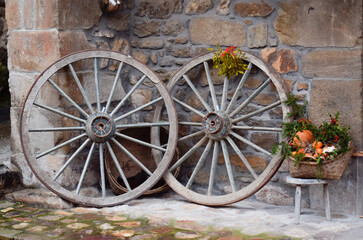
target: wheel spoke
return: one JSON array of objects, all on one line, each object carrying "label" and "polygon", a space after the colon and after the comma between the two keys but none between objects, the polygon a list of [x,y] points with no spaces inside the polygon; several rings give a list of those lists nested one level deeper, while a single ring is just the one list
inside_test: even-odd
[{"label": "wheel spoke", "polygon": [[213,141],[211,140],[209,140],[207,145],[198,161],[198,162],[194,170],[193,171],[191,176],[188,181],[186,185],[186,188],[190,188],[191,184],[192,185],[197,174],[202,167],[209,152],[211,148]]},{"label": "wheel spoke", "polygon": [[55,128],[39,128],[29,129],[29,132],[47,132],[64,131],[80,131],[85,130],[85,127],[57,127]]},{"label": "wheel spoke", "polygon": [[190,106],[174,97],[173,96],[173,100],[177,103],[190,110],[194,112],[199,115],[199,116],[204,117],[205,114],[204,114],[196,109]]},{"label": "wheel spoke", "polygon": [[206,73],[207,78],[210,91],[215,112],[216,111],[220,110],[219,109],[217,101],[214,87],[210,71],[209,66],[207,62],[204,62],[204,66]]},{"label": "wheel spoke", "polygon": [[236,191],[236,187],[235,185],[234,178],[231,165],[229,156],[226,143],[224,140],[221,140],[221,145],[224,158],[226,166],[227,172],[229,179],[232,190],[234,192]]},{"label": "wheel spoke", "polygon": [[183,75],[183,77],[193,91],[196,95],[200,101],[209,113],[210,112],[212,111],[212,110],[209,105],[208,105],[202,97],[197,89],[188,77],[187,75]]},{"label": "wheel spoke", "polygon": [[278,101],[274,103],[260,109],[250,113],[242,116],[233,120],[232,123],[235,123],[251,117],[257,115],[273,108],[280,105],[281,103],[281,101]]},{"label": "wheel spoke", "polygon": [[42,108],[47,110],[58,114],[63,116],[74,120],[82,123],[86,123],[86,120],[82,119],[67,113],[61,111],[56,109],[39,103],[33,102],[34,105]]},{"label": "wheel spoke", "polygon": [[55,82],[50,79],[48,79],[48,81],[62,96],[67,99],[67,101],[71,103],[81,114],[87,118],[90,116],[75,102],[58,86]]},{"label": "wheel spoke", "polygon": [[233,124],[232,129],[247,130],[265,131],[269,131],[282,132],[282,128],[277,128],[261,127],[245,126],[238,126],[234,125]]},{"label": "wheel spoke", "polygon": [[109,142],[106,142],[107,148],[110,154],[112,159],[113,159],[114,163],[116,166],[125,185],[128,190],[128,191],[132,191],[132,190],[126,177],[116,157],[113,150],[112,149],[111,144],[110,146]]},{"label": "wheel spoke", "polygon": [[169,171],[173,171],[174,169],[180,165],[189,157],[207,140],[207,138],[205,135],[200,141],[196,144],[187,152],[169,169]]},{"label": "wheel spoke", "polygon": [[87,145],[87,144],[92,140],[88,139],[72,154],[72,155],[67,161],[61,168],[57,173],[53,179],[53,181],[57,181],[56,180],[65,169],[75,158]]},{"label": "wheel spoke", "polygon": [[[185,136],[178,139],[178,142],[181,142],[195,137],[205,133],[204,130],[202,130],[197,132],[196,132]],[[162,144],[162,147],[166,147],[167,145],[168,144],[164,144],[163,146]]]},{"label": "wheel spoke", "polygon": [[166,149],[158,146],[156,145],[151,144],[129,136],[116,132],[115,135],[128,140],[139,144],[144,146],[159,150],[159,151],[166,152]]},{"label": "wheel spoke", "polygon": [[139,79],[139,80],[133,87],[123,98],[118,104],[114,110],[110,113],[110,116],[113,116],[119,109],[124,103],[131,95],[139,86],[141,84],[142,84],[146,77],[146,75],[142,75],[144,76]]},{"label": "wheel spoke", "polygon": [[254,148],[259,151],[270,157],[272,157],[271,153],[262,148],[248,140],[237,134],[231,131],[230,134],[235,137],[239,140]]},{"label": "wheel spoke", "polygon": [[224,79],[224,81],[223,90],[221,104],[221,111],[225,111],[226,107],[227,98],[228,94],[229,80],[226,76]]},{"label": "wheel spoke", "polygon": [[196,122],[178,122],[179,125],[194,126],[202,126],[202,123]]},{"label": "wheel spoke", "polygon": [[67,141],[58,145],[43,152],[37,155],[36,158],[37,159],[46,155],[67,145],[82,138],[87,136],[86,133],[84,133]]},{"label": "wheel spoke", "polygon": [[107,113],[110,105],[111,103],[112,98],[116,89],[117,84],[120,77],[120,74],[123,66],[123,62],[121,62],[118,68],[111,91],[110,92],[109,99],[108,97],[107,103],[105,108],[105,112]]},{"label": "wheel spoke", "polygon": [[129,112],[118,117],[114,120],[116,122],[124,118],[133,114],[134,113],[139,111],[156,103],[163,99],[164,98],[160,97],[156,99],[135,109],[131,111],[129,111]]},{"label": "wheel spoke", "polygon": [[152,172],[143,165],[136,157],[123,146],[114,138],[110,139],[128,156],[129,157],[139,166],[150,176],[152,175]]},{"label": "wheel spoke", "polygon": [[168,122],[158,122],[156,123],[144,123],[128,124],[124,124],[116,125],[116,129],[131,128],[136,128],[151,127],[164,126],[168,126],[171,124]]},{"label": "wheel spoke", "polygon": [[92,114],[96,113],[95,112],[92,106],[84,89],[81,84],[79,79],[72,65],[73,64],[70,64],[68,65],[70,69],[74,79],[87,105]]},{"label": "wheel spoke", "polygon": [[249,103],[270,83],[271,79],[269,78],[252,94],[236,109],[230,114],[230,118],[231,116],[232,118],[237,114]]},{"label": "wheel spoke", "polygon": [[215,174],[217,165],[217,162],[219,150],[219,146],[218,141],[214,141],[214,145],[212,161],[210,175],[207,194],[209,196],[211,196],[213,187],[214,185]]},{"label": "wheel spoke", "polygon": [[98,64],[98,60],[96,57],[94,60],[94,72],[95,82],[96,94],[97,110],[99,112],[101,112],[100,95],[99,82],[99,77]]},{"label": "wheel spoke", "polygon": [[240,91],[249,75],[250,72],[252,68],[252,63],[249,63],[247,69],[244,74],[236,89],[228,106],[226,110],[226,113],[229,113],[234,105],[236,100],[237,100],[239,91]]},{"label": "wheel spoke", "polygon": [[99,146],[99,157],[100,169],[101,185],[102,197],[105,198],[106,196],[106,185],[105,176],[104,159],[103,150],[104,146],[103,143],[100,143]]},{"label": "wheel spoke", "polygon": [[234,150],[239,157],[245,165],[254,178],[257,179],[258,177],[254,170],[250,165],[248,161],[244,156],[241,151],[240,151],[238,147],[230,137],[227,137],[227,140]]},{"label": "wheel spoke", "polygon": [[91,148],[89,152],[85,163],[79,180],[76,190],[76,194],[78,195],[80,191],[81,187],[82,184],[87,170],[88,168],[88,166],[90,162],[95,145],[95,143],[92,143]]}]

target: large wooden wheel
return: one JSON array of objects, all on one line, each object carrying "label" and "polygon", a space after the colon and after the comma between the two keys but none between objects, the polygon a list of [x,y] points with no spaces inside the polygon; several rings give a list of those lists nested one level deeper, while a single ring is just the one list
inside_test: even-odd
[{"label": "large wooden wheel", "polygon": [[169,186],[178,193],[191,201],[207,205],[223,205],[235,202],[251,196],[269,181],[281,165],[282,159],[277,155],[273,156],[270,151],[273,144],[281,141],[281,121],[288,121],[287,116],[289,109],[282,103],[288,98],[282,80],[273,68],[254,55],[246,52],[246,60],[248,68],[243,76],[239,75],[230,79],[218,76],[216,69],[212,69],[212,60],[214,53],[209,53],[195,58],[181,68],[169,82],[168,87],[175,103],[179,121],[179,127],[178,148],[180,152],[179,160],[170,167],[169,171],[173,171],[176,167],[181,166],[181,173],[177,179],[170,172],[165,175],[165,179]]},{"label": "large wooden wheel", "polygon": [[[120,204],[135,198],[152,187],[162,176],[167,169],[175,151],[177,136],[177,118],[174,105],[167,88],[154,72],[144,65],[130,57],[116,52],[92,50],[74,53],[63,58],[54,63],[40,75],[32,87],[26,99],[21,113],[20,128],[22,147],[27,161],[31,169],[40,181],[49,189],[67,200],[84,205],[100,207]],[[137,128],[150,129],[156,134],[161,125],[169,132],[163,146],[153,144],[126,134],[122,130]],[[126,193],[119,195],[114,195],[107,182],[104,163],[106,155],[110,156],[122,179],[123,184],[127,189]],[[152,170],[145,162],[135,156],[131,150],[121,144],[119,138],[123,142],[128,141],[132,144],[150,148],[157,158],[158,164],[157,168]],[[133,162],[133,168],[137,168],[148,176],[145,181],[136,187],[129,183],[125,171],[128,167],[126,160]],[[164,106],[162,111],[163,121],[153,122],[153,113],[157,103]],[[116,150],[123,152],[127,159],[117,159]],[[155,165],[155,160],[150,156],[144,157]]]}]

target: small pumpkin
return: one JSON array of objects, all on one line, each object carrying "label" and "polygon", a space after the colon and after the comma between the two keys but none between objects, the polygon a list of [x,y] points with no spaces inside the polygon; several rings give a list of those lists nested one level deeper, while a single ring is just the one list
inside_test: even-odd
[{"label": "small pumpkin", "polygon": [[293,145],[297,147],[300,147],[305,148],[308,144],[312,143],[315,139],[312,132],[309,130],[303,130],[296,133],[294,138],[293,139]]}]

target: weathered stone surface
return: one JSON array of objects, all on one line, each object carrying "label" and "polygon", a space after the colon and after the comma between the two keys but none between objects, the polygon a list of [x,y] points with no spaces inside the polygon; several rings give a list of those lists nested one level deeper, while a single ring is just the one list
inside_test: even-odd
[{"label": "weathered stone surface", "polygon": [[169,67],[173,65],[174,63],[174,59],[171,57],[164,57],[164,58],[160,60],[159,65],[162,67]]},{"label": "weathered stone surface", "polygon": [[362,75],[361,49],[356,49],[354,50],[315,50],[307,54],[303,59],[302,64],[302,68],[304,76],[311,77],[323,77],[340,78],[361,79]]},{"label": "weathered stone surface", "polygon": [[113,32],[108,30],[99,30],[95,31],[92,35],[92,36],[99,37],[114,38],[114,36],[115,36]]},{"label": "weathered stone surface", "polygon": [[11,30],[22,27],[21,26],[20,15],[18,1],[8,0],[6,0],[6,7],[5,16],[8,29]]},{"label": "weathered stone surface", "polygon": [[157,64],[158,61],[158,57],[156,53],[152,53],[150,58],[153,64]]},{"label": "weathered stone surface", "polygon": [[314,1],[316,0],[301,1],[297,0],[293,1],[288,1],[284,0],[279,2],[279,10],[274,25],[278,36],[283,44],[292,45],[296,45],[308,47],[323,47],[328,46],[351,47],[357,46],[361,44],[362,30],[361,32],[362,14],[362,1],[349,0],[347,1],[334,0],[328,1]]},{"label": "weathered stone surface", "polygon": [[200,237],[201,235],[200,233],[192,231],[188,231],[186,232],[178,232],[174,235],[176,239],[192,239]]},{"label": "weathered stone surface", "polygon": [[20,171],[13,165],[11,163],[9,167],[8,167],[4,165],[0,165],[0,195],[7,192],[13,191],[18,188],[21,184],[21,175]]},{"label": "weathered stone surface", "polygon": [[193,56],[192,51],[193,50],[189,47],[174,47],[172,50],[172,54],[174,57],[178,57],[185,58],[191,57]]},{"label": "weathered stone surface", "polygon": [[11,66],[9,66],[10,70],[25,71],[43,71],[49,64],[53,62],[59,58],[58,48],[57,45],[58,39],[58,35],[56,31],[38,31],[34,32],[24,31],[18,31],[16,32],[11,32],[9,36],[8,53],[11,60]]},{"label": "weathered stone surface", "polygon": [[[292,92],[294,83],[295,83],[295,80],[283,78],[283,82],[286,88],[287,93],[288,92]],[[277,92],[277,90],[274,84],[270,84],[271,90],[275,92]]]},{"label": "weathered stone surface", "polygon": [[294,51],[289,49],[266,48],[261,50],[261,55],[263,60],[264,60],[270,64],[275,68],[277,72],[282,73],[294,72],[298,70],[296,63],[295,65],[294,55]]},{"label": "weathered stone surface", "polygon": [[23,27],[26,29],[32,29],[34,24],[32,23],[34,22],[33,19],[33,1],[25,1],[20,4],[21,8],[22,8],[21,13],[23,21]]},{"label": "weathered stone surface", "polygon": [[255,196],[257,200],[271,204],[280,205],[294,205],[294,198],[287,193],[283,188],[277,186],[267,185],[263,188],[263,189],[256,193]]},{"label": "weathered stone surface", "polygon": [[273,133],[252,133],[251,136],[251,140],[252,142],[266,150],[271,151],[275,143],[277,143],[277,134]]},{"label": "weathered stone surface", "polygon": [[150,18],[164,19],[168,18],[174,13],[181,13],[182,7],[182,0],[142,0],[139,4],[137,10],[136,15],[142,17],[146,16]]},{"label": "weathered stone surface", "polygon": [[178,37],[180,38],[175,38],[174,40],[174,44],[186,44],[188,42],[188,38],[186,37]]},{"label": "weathered stone surface", "polygon": [[211,0],[189,0],[189,1],[186,6],[185,12],[187,15],[200,14],[207,12],[207,11],[213,7],[213,4]]},{"label": "weathered stone surface", "polygon": [[253,16],[258,17],[266,17],[272,13],[274,9],[274,8],[267,3],[263,2],[257,3],[236,3],[234,6],[234,13],[242,16],[243,17]]},{"label": "weathered stone surface", "polygon": [[154,38],[149,38],[145,39],[141,39],[138,43],[139,47],[142,48],[155,49],[159,49],[163,48],[164,44],[164,41],[162,39]]},{"label": "weathered stone surface", "polygon": [[267,44],[267,24],[263,24],[265,23],[252,27],[248,28],[248,47],[250,48],[254,48],[265,47]]},{"label": "weathered stone surface", "polygon": [[32,85],[34,80],[32,75],[28,74],[23,74],[19,73],[11,72],[9,78],[9,90],[11,94],[11,100],[12,106],[17,107],[21,107],[29,90]]},{"label": "weathered stone surface", "polygon": [[132,55],[133,57],[134,58],[139,61],[145,64],[147,64],[149,60],[149,56],[143,52],[141,51],[133,51]]},{"label": "weathered stone surface", "polygon": [[59,28],[68,30],[75,29],[89,29],[98,22],[102,14],[102,12],[98,4],[95,4],[93,0],[76,1],[70,0],[63,0],[58,2],[58,14]]},{"label": "weathered stone surface", "polygon": [[115,51],[120,52],[124,54],[129,55],[130,53],[130,46],[129,42],[125,39],[121,38],[117,38],[119,39],[115,39],[111,44],[112,46],[112,50]]},{"label": "weathered stone surface", "polygon": [[135,35],[139,37],[144,37],[154,35],[158,35],[160,31],[160,29],[161,23],[157,21],[144,21],[140,19],[137,19],[135,23],[134,32]]},{"label": "weathered stone surface", "polygon": [[[245,157],[252,168],[257,172],[261,172],[267,167],[267,163],[265,159],[258,156],[248,155],[245,156]],[[237,154],[233,153],[229,155],[231,164],[236,166],[240,169],[239,170],[244,172],[248,170],[246,166]],[[218,157],[218,163],[220,164],[224,164],[225,161],[222,153]]]},{"label": "weathered stone surface", "polygon": [[171,36],[176,36],[181,33],[185,31],[185,25],[182,21],[173,19],[166,22],[165,23],[162,28],[161,30],[163,34]]},{"label": "weathered stone surface", "polygon": [[229,21],[212,18],[196,18],[191,21],[190,26],[190,39],[195,43],[214,44],[218,43],[221,45],[233,45],[238,46],[245,45],[246,40],[245,33],[244,25],[238,22]]},{"label": "weathered stone surface", "polygon": [[127,33],[128,34],[130,30],[131,16],[129,11],[118,11],[114,14],[110,15],[107,19],[107,27],[114,30]]},{"label": "weathered stone surface", "polygon": [[[149,89],[136,89],[134,93],[131,96],[131,101],[133,105],[135,108],[143,105],[151,101],[152,95],[152,91]],[[152,108],[152,106],[148,106],[150,107],[144,108],[144,110],[151,110]]]},{"label": "weathered stone surface", "polygon": [[[87,39],[84,33],[82,32],[75,32],[63,31],[65,32],[60,32],[58,33],[59,37],[59,46],[60,56],[64,56],[73,52],[82,50],[89,49],[89,47]],[[44,57],[41,55],[37,55],[42,57]]]},{"label": "weathered stone surface", "polygon": [[217,4],[216,14],[221,15],[227,15],[231,12],[229,12],[229,8],[231,1],[232,0],[220,0],[218,6]]},{"label": "weathered stone surface", "polygon": [[[34,8],[35,14],[34,20],[35,28],[38,29],[48,29],[59,26],[58,25],[58,14],[54,14],[58,11],[57,5],[57,1],[50,1],[36,0],[35,3],[35,10]],[[29,16],[24,16],[25,21],[31,22],[32,17],[31,15]],[[30,6],[29,10],[32,11],[34,7]],[[23,3],[27,2],[32,3],[32,1],[26,1]]]},{"label": "weathered stone surface", "polygon": [[297,88],[298,91],[304,90],[308,90],[309,86],[307,83],[298,83]]},{"label": "weathered stone surface", "polygon": [[350,126],[350,133],[357,151],[362,149],[363,140],[361,134],[363,130],[362,114],[362,97],[361,93],[362,89],[362,81],[360,80],[351,81],[337,80],[331,81],[325,80],[312,81],[309,108],[309,116],[313,123],[320,125],[324,121],[329,121],[328,113],[333,115],[339,111],[340,113],[339,121],[344,126]]},{"label": "weathered stone surface", "polygon": [[5,199],[12,201],[33,204],[47,208],[58,208],[63,209],[72,207],[71,203],[67,202],[55,194],[44,188],[40,188],[36,189],[27,189],[16,192],[10,193],[5,195]]},{"label": "weathered stone surface", "polygon": [[165,82],[169,81],[176,72],[178,69],[159,69],[155,70],[156,72],[163,82]]},{"label": "weathered stone surface", "polygon": [[[266,106],[273,103],[277,101],[277,99],[276,95],[272,94],[264,93],[260,93],[251,101],[260,105]],[[251,95],[250,93],[249,95]]]}]

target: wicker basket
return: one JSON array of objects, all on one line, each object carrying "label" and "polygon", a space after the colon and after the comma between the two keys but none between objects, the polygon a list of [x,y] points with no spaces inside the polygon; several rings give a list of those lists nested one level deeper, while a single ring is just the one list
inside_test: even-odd
[{"label": "wicker basket", "polygon": [[[136,165],[125,153],[118,148],[115,144],[111,143],[112,148],[117,158],[132,189],[138,186],[148,178],[148,175],[138,167]],[[121,178],[116,166],[107,150],[106,152],[105,159],[105,165],[107,177],[112,190],[116,195],[122,194],[128,191]],[[122,139],[116,139],[127,149],[142,163],[152,172],[156,169],[156,165],[153,160],[150,160],[151,152],[150,148]],[[150,138],[150,128],[138,128],[136,129],[128,129],[121,132],[127,135],[148,142]],[[160,179],[153,187],[144,193],[144,195],[148,195],[162,192],[168,189],[168,186],[163,179]],[[178,159],[178,152],[176,148],[176,153],[174,154],[173,163]],[[174,172],[174,176],[177,177],[181,168],[177,168]],[[165,136],[168,136],[165,131]]]},{"label": "wicker basket", "polygon": [[[348,165],[352,155],[354,149],[351,142],[349,144],[350,150],[344,154],[337,156],[334,160],[323,161],[321,172],[321,179],[332,180],[337,180],[341,178]],[[318,167],[316,162],[301,161],[296,167],[295,164],[295,159],[291,157],[288,159],[290,175],[296,178],[318,178]]]}]

